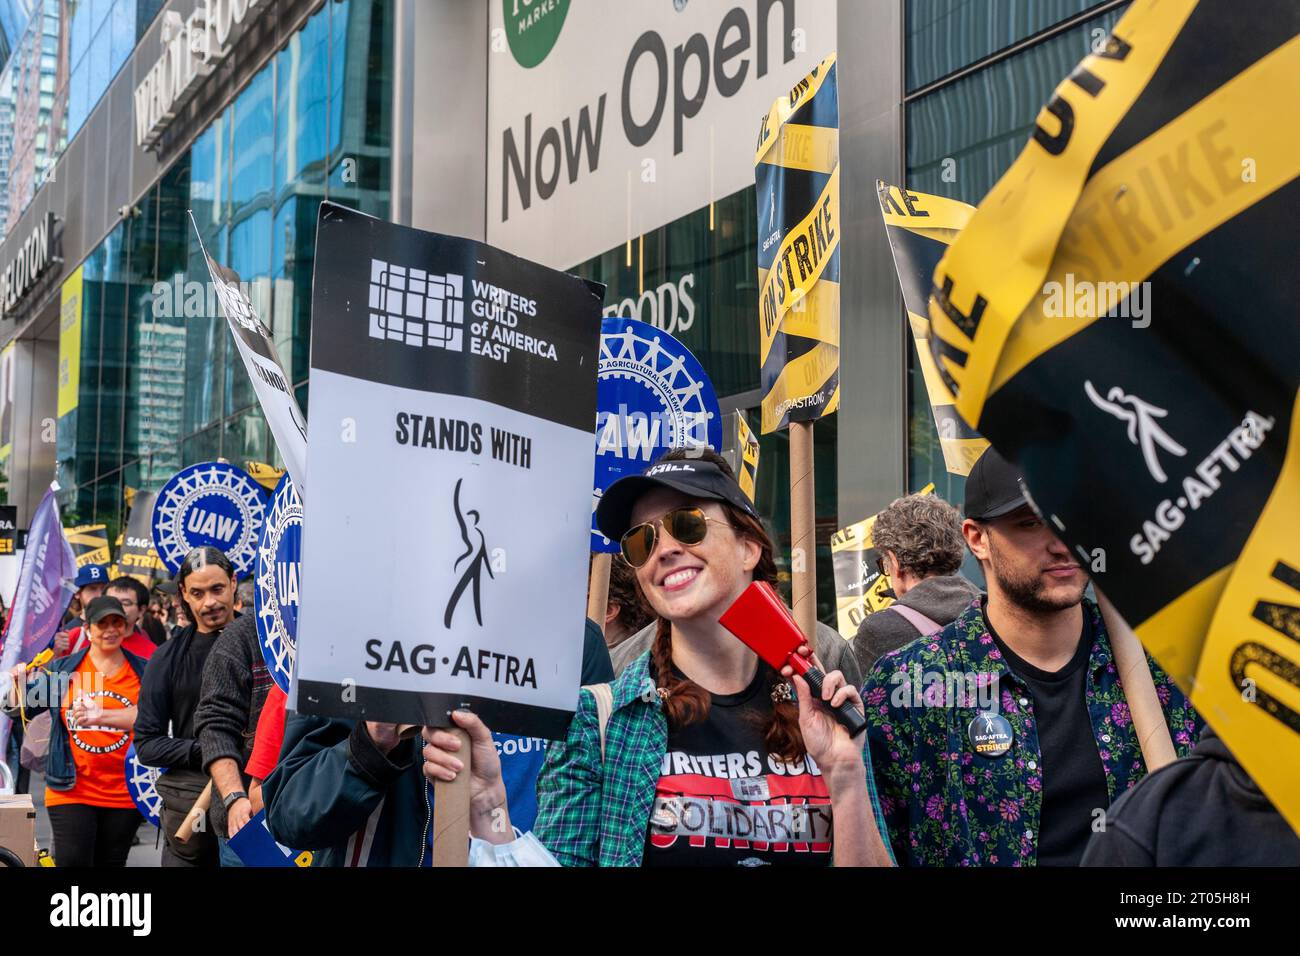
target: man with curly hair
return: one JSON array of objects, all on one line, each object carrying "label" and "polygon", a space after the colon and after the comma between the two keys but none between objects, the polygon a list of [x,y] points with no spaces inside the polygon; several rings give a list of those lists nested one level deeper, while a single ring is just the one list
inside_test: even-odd
[{"label": "man with curly hair", "polygon": [[863,674],[869,673],[877,658],[920,637],[937,632],[960,615],[981,592],[978,587],[957,573],[965,553],[959,510],[935,495],[913,494],[895,500],[876,517],[872,530],[873,545],[880,557],[881,570],[888,578],[897,600],[892,607],[866,616],[852,644]]}]

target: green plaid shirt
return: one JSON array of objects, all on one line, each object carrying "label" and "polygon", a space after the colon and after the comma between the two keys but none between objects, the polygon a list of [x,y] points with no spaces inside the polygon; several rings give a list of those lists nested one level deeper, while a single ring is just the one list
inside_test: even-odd
[{"label": "green plaid shirt", "polygon": [[[613,707],[606,730],[605,753],[602,760],[597,710],[593,694],[583,690],[565,742],[551,744],[537,784],[538,813],[533,833],[564,866],[638,866],[642,864],[650,815],[668,739],[668,729],[649,667],[649,651],[632,661],[612,685]],[[883,820],[864,736],[867,787],[877,822]]]}]

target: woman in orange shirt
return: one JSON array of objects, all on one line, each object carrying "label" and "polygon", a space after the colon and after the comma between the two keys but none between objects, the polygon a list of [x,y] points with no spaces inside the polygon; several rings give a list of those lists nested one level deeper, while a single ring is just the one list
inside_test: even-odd
[{"label": "woman in orange shirt", "polygon": [[53,834],[53,857],[57,866],[124,866],[135,833],[142,821],[126,788],[125,759],[131,740],[145,659],[120,648],[127,633],[125,610],[115,597],[102,596],[92,600],[85,611],[90,645],[33,672],[26,682],[23,701],[18,698],[25,672],[22,664],[11,672],[15,679],[4,711],[29,719],[54,705],[59,708],[59,720],[52,721],[47,762],[45,799]]}]

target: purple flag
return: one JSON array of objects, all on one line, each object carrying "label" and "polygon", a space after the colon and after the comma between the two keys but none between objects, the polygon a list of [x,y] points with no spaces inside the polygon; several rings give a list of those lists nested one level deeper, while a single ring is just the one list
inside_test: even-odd
[{"label": "purple flag", "polygon": [[[56,631],[75,589],[73,585],[77,571],[73,552],[64,535],[55,494],[57,486],[52,484],[36,509],[28,536],[7,631],[0,649],[0,694],[8,695],[10,681],[8,670],[21,662],[29,661],[49,643]],[[9,735],[9,720],[0,716],[0,761],[5,756]]]}]

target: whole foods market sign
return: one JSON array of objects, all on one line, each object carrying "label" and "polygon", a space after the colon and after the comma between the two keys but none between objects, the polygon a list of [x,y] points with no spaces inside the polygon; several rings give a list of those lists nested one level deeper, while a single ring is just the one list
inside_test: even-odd
[{"label": "whole foods market sign", "polygon": [[210,74],[229,54],[232,40],[269,5],[268,0],[201,0],[190,15],[183,19],[176,10],[168,10],[163,15],[160,33],[161,52],[159,56],[134,92],[137,145],[146,149],[154,148],[165,129],[198,88],[199,81]]},{"label": "whole foods market sign", "polygon": [[836,46],[836,0],[688,0],[628,0],[566,3],[553,0],[497,0],[491,4],[491,62],[488,104],[488,241],[523,257],[565,269],[753,184],[753,157],[756,129],[775,98],[786,93]]}]

